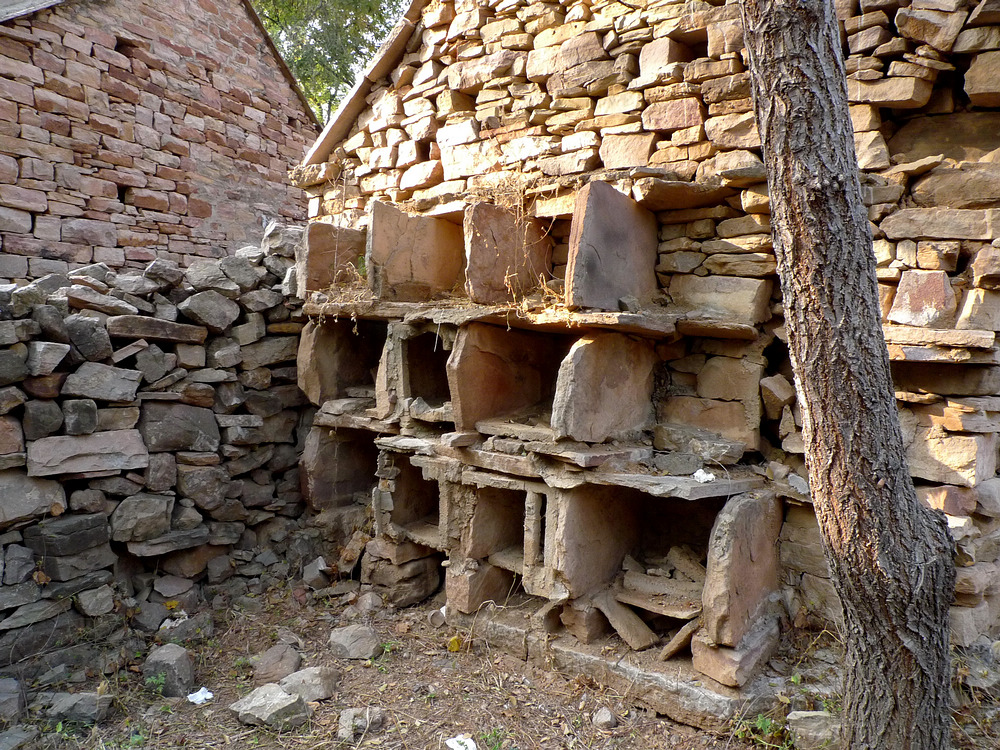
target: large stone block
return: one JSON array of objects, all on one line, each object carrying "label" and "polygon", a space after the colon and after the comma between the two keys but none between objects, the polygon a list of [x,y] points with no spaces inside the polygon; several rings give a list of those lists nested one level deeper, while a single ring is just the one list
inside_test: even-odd
[{"label": "large stone block", "polygon": [[212,410],[183,404],[162,402],[150,402],[143,404],[138,429],[150,452],[181,451],[216,451],[220,443],[220,434],[218,425]]},{"label": "large stone block", "polygon": [[969,396],[995,395],[1000,392],[1000,367],[974,365],[957,367],[950,364],[931,364],[900,362],[893,362],[892,367],[893,379],[897,390],[935,393],[944,395]]},{"label": "large stone block", "polygon": [[965,75],[965,90],[972,105],[982,107],[1000,107],[1000,51],[981,52],[976,56]]},{"label": "large stone block", "polygon": [[756,450],[759,446],[759,419],[755,425],[750,423],[744,404],[738,401],[724,401],[683,396],[671,397],[659,407],[658,421],[700,428],[744,444],[747,450]]},{"label": "large stone block", "polygon": [[507,209],[487,203],[476,203],[466,208],[463,225],[466,261],[466,289],[472,301],[487,304],[510,304],[539,286],[539,279],[547,278],[551,267],[551,244],[542,221],[531,217],[518,215]]},{"label": "large stone block", "polygon": [[84,362],[78,369],[67,377],[62,387],[61,395],[114,402],[130,402],[135,400],[136,394],[142,375],[138,371],[115,367],[95,362]]},{"label": "large stone block", "polygon": [[950,328],[956,311],[956,298],[947,273],[943,271],[928,271],[908,270],[903,273],[888,318],[892,322],[904,325],[932,328]]},{"label": "large stone block", "polygon": [[712,644],[703,630],[696,633],[691,643],[692,657],[692,667],[724,685],[738,687],[747,683],[756,672],[770,657],[777,646],[779,638],[779,629],[777,621],[773,619],[761,619],[750,633],[745,636],[738,646],[731,648]]},{"label": "large stone block", "polygon": [[1000,331],[1000,292],[985,289],[975,288],[966,292],[958,313],[958,319],[954,327],[961,330],[985,330]]},{"label": "large stone block", "polygon": [[561,364],[556,383],[551,424],[558,437],[568,437],[580,441],[600,443],[610,438],[621,436],[648,428],[654,417],[652,403],[653,369],[657,359],[651,343],[646,340],[636,340],[618,333],[601,333],[585,336],[577,341]]},{"label": "large stone block", "polygon": [[114,564],[119,559],[108,543],[104,543],[75,554],[67,555],[46,555],[42,557],[41,570],[55,581],[70,581]]},{"label": "large stone block", "polygon": [[145,493],[139,493],[123,500],[111,515],[112,539],[120,542],[143,541],[159,537],[169,532],[171,527],[171,519],[175,501],[172,496],[157,495]]},{"label": "large stone block", "polygon": [[782,502],[770,493],[750,493],[731,498],[717,516],[710,538],[707,565],[707,574],[703,591],[703,625],[708,638],[717,645],[737,646],[750,630],[771,593],[777,590],[779,565],[777,542],[783,519]]},{"label": "large stone block", "polygon": [[507,571],[482,561],[474,570],[460,570],[448,567],[445,580],[448,605],[465,614],[474,614],[484,602],[491,601],[499,603],[505,602],[513,585],[513,574]]},{"label": "large stone block", "polygon": [[634,297],[646,301],[657,288],[655,272],[658,245],[656,221],[654,215],[606,182],[590,182],[578,193],[571,230],[566,282],[567,304],[572,307],[587,307],[618,311],[621,298]]},{"label": "large stone block", "polygon": [[889,239],[953,239],[990,240],[993,236],[991,224],[991,213],[986,210],[926,208],[910,208],[896,211],[881,222],[880,227]]},{"label": "large stone block", "polygon": [[933,88],[932,82],[922,78],[906,77],[890,77],[871,81],[855,80],[848,80],[849,102],[877,105],[881,107],[906,108],[920,108],[928,102]]},{"label": "large stone block", "polygon": [[294,336],[271,336],[241,348],[242,359],[241,368],[248,371],[297,359],[299,343],[298,338]]},{"label": "large stone block", "polygon": [[685,274],[676,274],[671,279],[669,287],[670,296],[677,306],[702,315],[715,313],[720,317],[752,325],[767,321],[771,318],[770,301],[773,282],[767,279],[748,279],[736,277],[700,276]]},{"label": "large stone block", "polygon": [[544,82],[553,74],[579,64],[596,60],[607,59],[608,55],[597,32],[587,32],[576,36],[557,46],[544,47],[528,52],[526,67],[526,75],[532,82]]},{"label": "large stone block", "polygon": [[3,500],[0,504],[0,527],[5,527],[13,523],[25,521],[48,514],[60,514],[65,511],[67,506],[65,492],[60,484],[53,480],[32,478],[25,474],[23,470],[11,469],[0,472],[0,496]]},{"label": "large stone block", "polygon": [[410,215],[380,201],[372,201],[370,209],[370,225],[367,237],[366,262],[369,285],[377,298],[407,301],[426,300],[455,287],[461,280],[464,256],[464,243],[461,228],[443,219]]},{"label": "large stone block", "polygon": [[[968,163],[959,168],[938,167],[915,182],[911,190],[915,202],[920,206],[965,209],[986,208],[1000,204],[1000,163]],[[1000,80],[1000,71],[998,71],[994,80]]]},{"label": "large stone block", "polygon": [[46,519],[35,525],[27,528],[24,533],[24,544],[39,556],[55,555],[60,556],[76,554],[110,541],[110,534],[107,517],[102,513],[80,515],[71,515]]},{"label": "large stone block", "polygon": [[901,160],[910,161],[941,155],[960,161],[975,161],[996,148],[994,134],[1000,130],[1000,112],[992,111],[977,112],[973,111],[925,117],[915,117],[904,124],[888,142],[891,153]]},{"label": "large stone block", "polygon": [[143,316],[128,315],[109,318],[107,322],[107,333],[115,337],[133,339],[143,339],[161,341],[167,341],[190,344],[200,344],[204,342],[207,336],[207,329],[203,326],[185,324]]},{"label": "large stone block", "polygon": [[968,434],[948,433],[938,427],[932,428],[917,427],[914,439],[907,450],[907,460],[911,475],[932,481],[963,486],[972,487],[996,474],[998,438],[996,433],[984,434]]},{"label": "large stone block", "polygon": [[895,23],[901,35],[920,43],[924,43],[943,53],[951,50],[967,16],[967,10],[950,11],[922,8],[902,8],[895,14]]},{"label": "large stone block", "polygon": [[324,222],[310,222],[306,230],[304,245],[297,250],[296,275],[298,286],[298,297],[305,298],[308,292],[323,290],[333,286],[350,264],[358,269],[363,268],[367,233],[363,230],[337,226]]},{"label": "large stone block", "polygon": [[142,436],[138,430],[118,430],[79,436],[60,436],[43,438],[29,443],[27,454],[27,468],[29,476],[47,476],[57,474],[64,474],[127,470],[147,467],[149,459],[148,452]]},{"label": "large stone block", "polygon": [[20,420],[12,416],[2,416],[0,419],[0,456],[16,453],[23,453],[25,446],[24,441],[25,437]]},{"label": "large stone block", "polygon": [[178,311],[194,322],[216,332],[222,332],[240,316],[240,305],[214,290],[209,289],[195,294],[181,302],[178,306]]},{"label": "large stone block", "polygon": [[653,103],[649,105],[643,110],[642,121],[644,129],[652,131],[661,131],[668,132],[702,125],[705,121],[705,109],[699,98],[695,97],[676,99]]}]

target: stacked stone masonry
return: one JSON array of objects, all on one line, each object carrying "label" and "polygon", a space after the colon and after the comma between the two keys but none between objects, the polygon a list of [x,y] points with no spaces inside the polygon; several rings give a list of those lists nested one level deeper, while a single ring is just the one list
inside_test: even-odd
[{"label": "stacked stone masonry", "polygon": [[155,260],[140,273],[117,273],[104,264],[91,264],[64,275],[50,274],[24,286],[0,285],[0,612],[0,667],[21,671],[51,668],[52,648],[73,642],[73,634],[86,623],[103,628],[127,615],[138,630],[164,633],[192,614],[191,628],[212,626],[206,603],[222,606],[299,575],[304,563],[316,559],[327,531],[305,518],[297,467],[313,413],[297,387],[295,361],[302,322],[300,305],[286,291],[301,228],[271,226],[261,246],[249,246],[222,260],[198,260],[184,270],[171,260]]},{"label": "stacked stone masonry", "polygon": [[[687,687],[649,688],[642,700],[677,718],[711,724],[677,697],[704,676],[752,695],[755,674],[778,640],[778,622],[835,628],[842,617],[811,506],[769,223],[769,198],[752,107],[738,3],[480,0],[412,2],[393,35],[292,177],[310,196],[310,223],[296,273],[308,316],[299,356],[300,386],[319,410],[302,467],[317,507],[352,508],[369,491],[377,534],[364,556],[363,575],[400,604],[418,601],[438,585],[433,570],[444,559],[449,614],[477,614],[488,602],[535,601],[528,623],[497,625],[520,653],[580,667],[587,660],[543,643],[592,642],[614,629],[637,652],[665,642],[665,666],[647,651],[632,657],[655,687],[671,669],[689,669]],[[1000,479],[996,478],[1000,406],[1000,11],[996,0],[838,1],[863,197],[869,212],[884,323],[911,472],[923,502],[946,513],[957,545],[952,641],[963,647],[1000,633]],[[627,679],[607,664],[597,669],[604,681]]]},{"label": "stacked stone masonry", "polygon": [[301,190],[288,184],[284,172],[300,160],[306,143],[316,135],[315,120],[248,4],[235,0],[159,4],[141,0],[96,3],[70,0],[0,25],[0,280],[32,279],[93,263],[140,269],[157,257],[186,264],[199,258],[218,258],[260,238],[267,219],[304,219],[305,203]]}]

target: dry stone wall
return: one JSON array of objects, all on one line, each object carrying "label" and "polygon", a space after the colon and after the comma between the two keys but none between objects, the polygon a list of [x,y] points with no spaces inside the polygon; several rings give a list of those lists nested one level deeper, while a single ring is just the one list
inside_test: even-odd
[{"label": "dry stone wall", "polygon": [[298,161],[316,126],[260,27],[239,0],[161,4],[136,0],[94,3],[69,1],[0,26],[0,280],[31,279],[93,263],[140,269],[156,258],[187,264],[199,258],[218,258],[260,238],[267,219],[304,219],[302,191],[286,184],[285,171]]},{"label": "dry stone wall", "polygon": [[0,664],[5,665],[56,644],[89,618],[129,613],[135,626],[151,632],[182,611],[194,614],[208,601],[227,602],[298,574],[323,535],[304,521],[298,466],[312,414],[296,384],[295,360],[301,326],[300,302],[282,292],[302,230],[271,225],[261,247],[251,245],[224,259],[196,261],[184,270],[171,260],[154,260],[140,273],[117,273],[104,264],[91,264],[64,275],[50,274],[24,286],[0,285],[0,572]]},{"label": "dry stone wall", "polygon": [[[449,608],[470,613],[520,580],[525,592],[550,600],[532,622],[588,642],[612,628],[637,650],[673,633],[671,654],[691,645],[695,669],[729,685],[748,685],[778,636],[768,607],[780,598],[792,623],[822,626],[842,621],[809,499],[799,415],[784,336],[760,140],[754,120],[738,4],[730,2],[546,2],[456,0],[412,3],[381,55],[292,176],[311,196],[306,248],[298,260],[299,295],[313,294],[300,362],[325,360],[333,374],[347,351],[367,359],[370,376],[309,373],[302,387],[320,409],[317,430],[331,429],[375,470],[372,505],[380,538],[371,547],[370,581],[396,585],[386,571],[446,553]],[[1000,408],[996,267],[1000,245],[1000,13],[996,2],[889,1],[838,2],[863,198],[868,209],[886,334],[910,468],[923,501],[947,514],[957,546],[958,581],[952,613],[952,641],[963,647],[1000,632],[996,471]],[[657,629],[650,600],[682,585],[661,580],[668,550],[649,547],[636,532],[671,518],[668,503],[647,516],[649,497],[699,500],[700,527],[708,526],[687,543],[709,579],[679,578],[702,591],[702,626]],[[763,566],[748,550],[774,532],[780,560]],[[782,500],[780,532],[764,523],[775,495]],[[670,610],[674,619],[691,620],[692,608]],[[593,485],[628,487],[611,497]],[[758,592],[751,601],[727,597],[738,591]],[[351,334],[345,316],[365,323]],[[706,499],[734,497],[721,508]]]}]

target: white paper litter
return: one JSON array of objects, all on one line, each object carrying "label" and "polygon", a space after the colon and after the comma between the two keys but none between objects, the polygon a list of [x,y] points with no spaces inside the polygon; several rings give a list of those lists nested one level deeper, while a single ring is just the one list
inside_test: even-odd
[{"label": "white paper litter", "polygon": [[445,741],[445,745],[452,750],[478,750],[475,741],[470,738],[463,736],[459,736]]},{"label": "white paper litter", "polygon": [[188,701],[196,705],[201,705],[210,701],[214,698],[214,694],[205,687],[201,687],[198,691],[187,695]]},{"label": "white paper litter", "polygon": [[693,474],[693,478],[700,483],[706,483],[714,481],[716,477],[713,473],[705,471],[704,469],[699,469]]}]

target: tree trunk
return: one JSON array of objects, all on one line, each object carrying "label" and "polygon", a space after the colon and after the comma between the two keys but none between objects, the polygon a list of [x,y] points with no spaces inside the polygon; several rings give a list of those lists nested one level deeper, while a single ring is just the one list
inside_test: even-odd
[{"label": "tree trunk", "polygon": [[795,374],[811,490],[833,578],[845,609],[844,740],[847,748],[936,749],[949,747],[949,610],[954,584],[953,548],[943,515],[919,505],[908,470],[881,325],[874,258],[867,214],[861,198],[838,26],[830,0],[741,0],[757,122],[762,139],[770,192],[772,231],[780,278],[791,359]]}]

